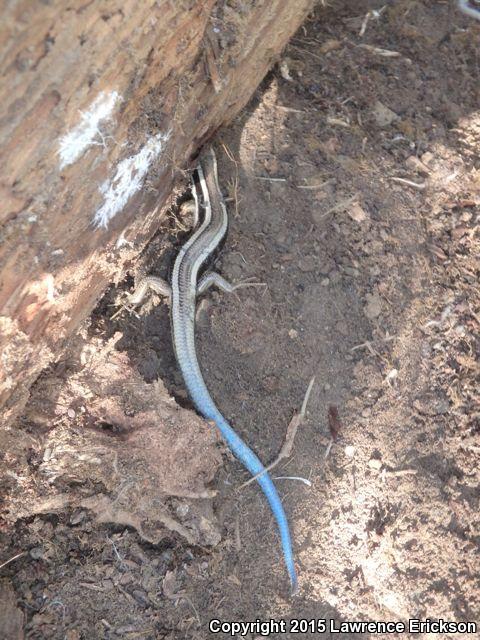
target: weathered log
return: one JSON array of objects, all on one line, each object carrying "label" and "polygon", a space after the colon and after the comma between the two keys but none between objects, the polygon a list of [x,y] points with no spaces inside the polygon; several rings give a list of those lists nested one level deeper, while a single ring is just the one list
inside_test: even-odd
[{"label": "weathered log", "polygon": [[19,411],[28,397],[28,388],[46,365],[58,358],[69,338],[89,313],[109,282],[119,278],[125,265],[137,255],[159,225],[162,211],[174,184],[200,144],[242,108],[314,3],[310,0],[191,0],[173,1],[145,0],[79,0],[33,3],[29,0],[12,0],[3,7],[0,31],[0,55],[2,74],[0,93],[0,230],[0,346],[2,357],[0,400],[5,424]]}]

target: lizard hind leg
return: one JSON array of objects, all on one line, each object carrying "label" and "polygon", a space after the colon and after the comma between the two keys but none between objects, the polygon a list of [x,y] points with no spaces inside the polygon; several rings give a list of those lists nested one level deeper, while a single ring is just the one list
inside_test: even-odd
[{"label": "lizard hind leg", "polygon": [[150,289],[170,300],[171,296],[171,286],[164,280],[155,276],[147,276],[141,280],[132,293],[128,297],[128,303],[134,307],[139,305],[143,300]]},{"label": "lizard hind leg", "polygon": [[210,287],[214,286],[227,293],[231,293],[240,288],[251,286],[266,286],[265,283],[245,281],[233,284],[228,281],[219,274],[215,272],[209,272],[200,278],[197,287],[197,294],[199,295],[205,293]]}]

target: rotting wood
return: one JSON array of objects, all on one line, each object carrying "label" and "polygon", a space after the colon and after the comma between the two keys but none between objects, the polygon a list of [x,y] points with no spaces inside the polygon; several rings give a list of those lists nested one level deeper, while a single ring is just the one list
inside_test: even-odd
[{"label": "rotting wood", "polygon": [[73,0],[68,3],[33,3],[28,0],[13,0],[3,9],[0,42],[2,81],[0,88],[0,270],[0,347],[2,358],[0,377],[0,404],[5,425],[20,411],[28,397],[29,387],[44,367],[59,357],[68,340],[91,311],[109,282],[118,280],[159,225],[166,202],[195,150],[221,125],[231,120],[242,108],[312,6],[313,0],[266,0],[229,2],[210,0],[157,1],[111,0]]}]

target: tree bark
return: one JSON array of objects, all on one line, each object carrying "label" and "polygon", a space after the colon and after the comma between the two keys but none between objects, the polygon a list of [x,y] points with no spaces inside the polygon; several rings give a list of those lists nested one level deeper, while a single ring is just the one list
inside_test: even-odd
[{"label": "tree bark", "polygon": [[28,389],[42,369],[58,357],[70,337],[89,314],[109,282],[121,278],[122,270],[131,262],[159,226],[162,211],[176,182],[195,151],[218,127],[232,119],[244,105],[314,3],[310,0],[81,0],[32,2],[28,0],[4,0],[0,33],[1,86],[0,91],[0,236],[0,347],[3,361],[0,382],[0,405],[6,425],[21,410],[28,396]]}]

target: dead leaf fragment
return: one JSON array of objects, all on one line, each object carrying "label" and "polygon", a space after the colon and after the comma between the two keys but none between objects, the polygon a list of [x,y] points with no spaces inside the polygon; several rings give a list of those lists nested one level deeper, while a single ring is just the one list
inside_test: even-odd
[{"label": "dead leaf fragment", "polygon": [[367,212],[357,203],[353,203],[351,207],[347,211],[350,218],[359,223],[365,221],[368,217]]},{"label": "dead leaf fragment", "polygon": [[164,596],[168,599],[172,600],[176,600],[178,598],[177,585],[177,577],[175,571],[167,571],[164,578],[162,582],[162,587]]},{"label": "dead leaf fragment", "polygon": [[320,48],[320,53],[322,54],[326,54],[330,52],[331,51],[339,49],[342,45],[341,41],[334,39],[328,39]]}]

